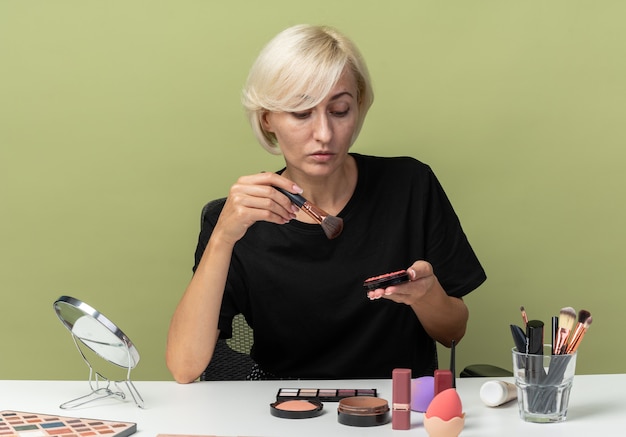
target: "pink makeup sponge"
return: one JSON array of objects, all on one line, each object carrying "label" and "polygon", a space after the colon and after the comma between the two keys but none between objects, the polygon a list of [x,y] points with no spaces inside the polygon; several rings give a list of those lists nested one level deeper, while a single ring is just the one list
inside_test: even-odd
[{"label": "pink makeup sponge", "polygon": [[423,376],[412,380],[411,385],[411,410],[418,412],[426,412],[430,404],[434,397],[434,376]]},{"label": "pink makeup sponge", "polygon": [[434,397],[427,410],[424,417],[424,427],[430,437],[457,437],[463,429],[465,415],[462,411],[462,403],[454,387],[441,392]]},{"label": "pink makeup sponge", "polygon": [[455,389],[451,388],[443,391],[434,397],[427,410],[425,416],[428,417],[438,417],[446,421],[456,417],[460,417],[463,415],[462,410],[462,404],[459,396]]}]

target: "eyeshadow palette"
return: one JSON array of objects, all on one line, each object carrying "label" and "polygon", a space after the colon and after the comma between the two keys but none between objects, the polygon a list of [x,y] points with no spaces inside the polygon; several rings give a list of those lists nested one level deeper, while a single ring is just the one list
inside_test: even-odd
[{"label": "eyeshadow palette", "polygon": [[369,278],[364,281],[363,286],[366,291],[373,291],[380,288],[385,288],[389,287],[393,285],[398,285],[410,281],[409,273],[405,270],[401,270],[394,272],[385,274]]},{"label": "eyeshadow palette", "polygon": [[280,388],[276,397],[279,401],[283,400],[296,399],[314,400],[322,402],[337,402],[348,397],[360,397],[364,396],[369,397],[377,397],[377,389],[327,389],[305,388]]},{"label": "eyeshadow palette", "polygon": [[97,437],[101,436],[112,437],[126,437],[136,432],[136,423],[120,422],[50,415],[5,410],[0,412],[0,437]]}]

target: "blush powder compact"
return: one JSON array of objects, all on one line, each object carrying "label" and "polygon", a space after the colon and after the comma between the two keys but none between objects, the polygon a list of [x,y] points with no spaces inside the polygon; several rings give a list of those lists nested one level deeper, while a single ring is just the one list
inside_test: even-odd
[{"label": "blush powder compact", "polygon": [[292,400],[278,401],[270,404],[270,413],[275,417],[291,419],[299,419],[310,418],[318,416],[322,413],[323,405],[320,401],[312,400],[294,399]]},{"label": "blush powder compact", "polygon": [[410,281],[409,275],[406,270],[401,270],[395,272],[389,273],[382,275],[371,277],[364,281],[363,286],[366,291],[373,291],[380,288],[385,288],[394,285],[405,283]]},{"label": "blush powder compact", "polygon": [[376,397],[349,397],[340,400],[338,408],[338,422],[345,425],[363,427],[377,426],[385,424],[390,421],[390,416],[388,402],[384,399]]}]

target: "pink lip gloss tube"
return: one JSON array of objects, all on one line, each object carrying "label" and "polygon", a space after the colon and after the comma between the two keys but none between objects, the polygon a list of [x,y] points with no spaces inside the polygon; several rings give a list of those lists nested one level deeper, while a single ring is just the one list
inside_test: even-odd
[{"label": "pink lip gloss tube", "polygon": [[397,430],[406,430],[410,429],[410,421],[411,377],[411,369],[398,368],[392,371],[392,395],[393,399],[392,406],[392,429]]}]

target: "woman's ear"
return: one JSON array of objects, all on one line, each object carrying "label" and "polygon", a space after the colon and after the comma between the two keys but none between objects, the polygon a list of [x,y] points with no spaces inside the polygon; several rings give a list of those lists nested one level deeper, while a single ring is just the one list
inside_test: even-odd
[{"label": "woman's ear", "polygon": [[273,133],[274,131],[268,117],[270,114],[270,112],[266,110],[261,113],[260,117],[261,127],[267,132],[271,132]]}]

